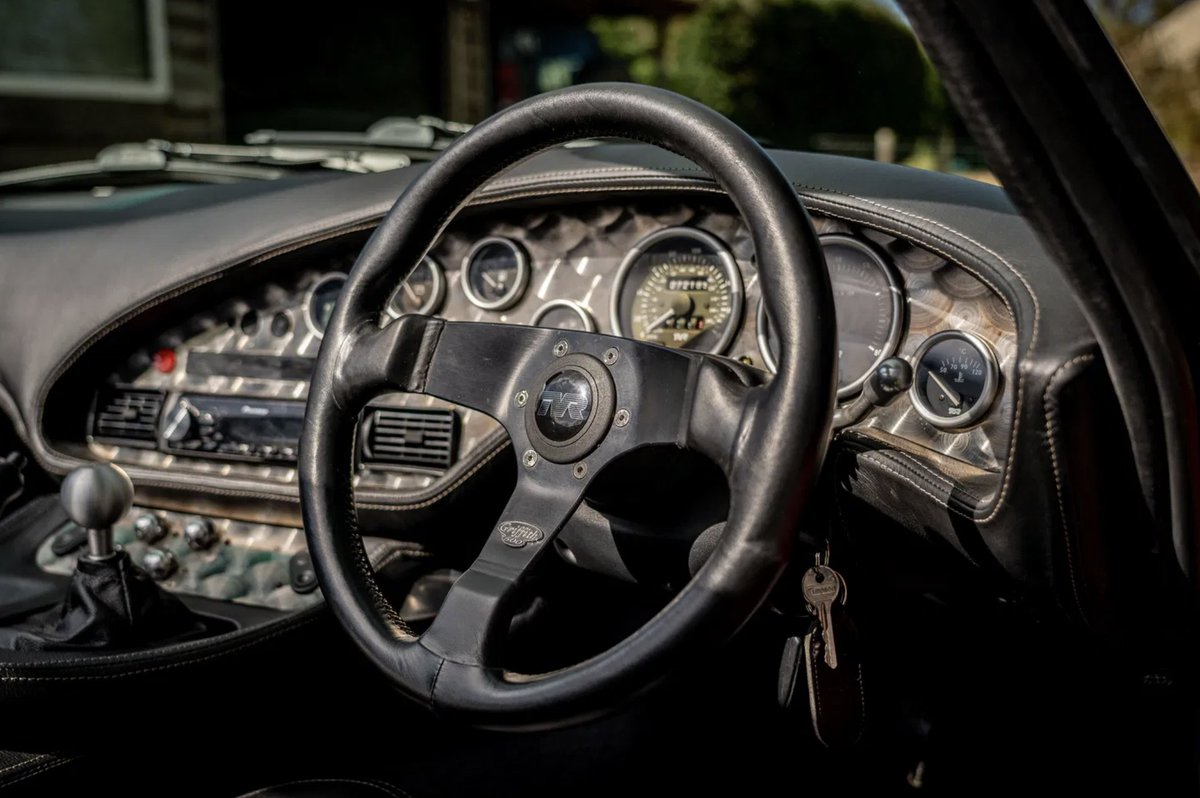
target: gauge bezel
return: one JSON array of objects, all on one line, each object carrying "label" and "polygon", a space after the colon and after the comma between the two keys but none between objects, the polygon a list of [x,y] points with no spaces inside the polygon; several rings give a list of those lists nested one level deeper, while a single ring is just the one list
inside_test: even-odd
[{"label": "gauge bezel", "polygon": [[[548,312],[560,308],[570,310],[584,323],[584,331],[589,333],[596,332],[596,323],[590,312],[578,302],[566,299],[553,299],[540,306],[534,314],[529,326],[537,327]],[[546,328],[550,329],[560,329],[558,328]]]},{"label": "gauge bezel", "polygon": [[319,339],[323,339],[324,330],[318,328],[313,317],[312,301],[317,290],[327,283],[334,281],[339,281],[344,285],[347,279],[347,274],[339,272],[330,272],[323,275],[311,285],[305,294],[303,304],[303,315],[306,325],[314,336]]},{"label": "gauge bezel", "polygon": [[[892,304],[892,316],[887,338],[880,354],[866,371],[850,383],[837,389],[837,399],[843,402],[861,393],[862,387],[882,362],[896,353],[904,333],[905,309],[905,294],[900,276],[896,268],[872,245],[852,236],[841,234],[829,234],[818,237],[823,249],[827,246],[846,246],[859,251],[866,255],[884,275],[888,283]],[[756,319],[756,340],[765,365],[772,374],[776,372],[777,364],[769,348],[766,336],[766,320],[765,305],[760,297]]]},{"label": "gauge bezel", "polygon": [[[1000,378],[999,363],[991,345],[974,333],[960,330],[944,330],[930,336],[921,343],[912,358],[914,378],[909,394],[913,407],[922,418],[939,429],[956,430],[975,425],[991,408],[998,394]],[[985,380],[980,396],[972,407],[960,416],[946,417],[939,415],[930,407],[924,394],[918,376],[922,361],[929,349],[941,342],[955,339],[962,340],[976,349],[985,367]]]},{"label": "gauge bezel", "polygon": [[[528,257],[522,247],[511,239],[499,236],[489,236],[477,241],[463,258],[460,274],[461,288],[471,303],[484,310],[498,311],[512,308],[523,296],[530,280],[530,265]],[[514,253],[517,267],[517,277],[509,291],[496,300],[485,300],[477,294],[470,282],[470,268],[475,257],[485,246],[499,244],[507,247]]]},{"label": "gauge bezel", "polygon": [[621,300],[630,272],[647,248],[662,239],[681,236],[691,238],[710,248],[718,257],[731,287],[731,312],[725,330],[715,346],[711,349],[689,350],[717,354],[725,353],[739,333],[744,309],[744,286],[741,271],[727,244],[712,234],[698,228],[682,226],[672,226],[651,233],[639,240],[624,257],[615,277],[610,302],[610,321],[615,334],[622,337],[632,337],[624,330],[621,320]]},{"label": "gauge bezel", "polygon": [[[433,287],[430,297],[415,313],[422,315],[431,315],[439,309],[446,296],[446,279],[443,268],[435,259],[427,255],[422,260],[416,268],[427,266],[433,275]],[[396,299],[405,284],[401,282],[390,296],[385,311],[392,320],[397,319],[403,314],[394,310],[393,306]]]}]

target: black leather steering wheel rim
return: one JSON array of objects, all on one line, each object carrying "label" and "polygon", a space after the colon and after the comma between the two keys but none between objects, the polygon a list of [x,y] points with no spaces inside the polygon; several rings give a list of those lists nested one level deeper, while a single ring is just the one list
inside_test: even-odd
[{"label": "black leather steering wheel rim", "polygon": [[[371,238],[351,271],[325,335],[310,388],[300,459],[302,505],[308,545],[326,600],[355,643],[406,694],[475,725],[531,727],[567,722],[609,709],[666,673],[673,664],[731,636],[764,600],[788,561],[792,540],[828,445],[836,382],[834,309],[829,279],[814,228],[792,187],[760,146],[730,121],[700,104],[664,90],[626,84],[591,84],[541,95],[502,111],[463,136],[408,187]],[[631,421],[619,427],[597,409],[587,421],[609,425],[584,456],[599,467],[626,448],[657,443],[696,447],[725,470],[731,489],[730,515],[720,543],[703,568],[655,618],[615,647],[570,668],[534,677],[506,673],[495,662],[496,615],[576,505],[589,478],[574,479],[571,464],[540,459],[537,468],[522,469],[517,491],[475,565],[459,580],[430,631],[415,637],[377,587],[362,545],[352,498],[353,450],[358,417],[371,397],[392,390],[426,392],[483,409],[506,425],[517,453],[546,442],[511,405],[514,393],[559,368],[560,347],[589,369],[601,363],[616,395],[614,406],[632,408]],[[638,139],[687,156],[714,177],[741,212],[753,239],[766,307],[781,341],[775,378],[759,385],[723,360],[600,335],[501,325],[465,324],[407,315],[381,329],[385,299],[422,259],[457,211],[490,179],[531,154],[571,140],[597,137]],[[619,349],[620,358],[611,366],[599,353]],[[472,359],[501,373],[485,374],[473,367]],[[545,529],[525,519],[546,516]]]}]

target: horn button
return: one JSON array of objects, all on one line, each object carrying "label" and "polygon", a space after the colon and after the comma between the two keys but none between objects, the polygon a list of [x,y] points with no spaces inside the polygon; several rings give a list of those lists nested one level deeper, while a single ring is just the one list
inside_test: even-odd
[{"label": "horn button", "polygon": [[592,451],[605,436],[611,423],[615,404],[615,390],[613,380],[606,367],[597,359],[585,354],[573,354],[558,358],[540,377],[525,410],[526,430],[534,449],[544,458],[554,463],[566,463],[580,460]]}]

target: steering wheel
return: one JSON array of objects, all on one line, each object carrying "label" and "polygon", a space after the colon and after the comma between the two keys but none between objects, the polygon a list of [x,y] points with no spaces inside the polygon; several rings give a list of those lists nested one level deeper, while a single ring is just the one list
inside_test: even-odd
[{"label": "steering wheel", "polygon": [[[308,546],[326,599],[340,623],[374,664],[404,693],[476,726],[549,726],[603,712],[660,678],[681,659],[727,639],[755,612],[788,562],[793,535],[819,471],[829,438],[835,386],[835,322],[830,282],[816,232],[790,184],[760,146],[732,122],[700,104],[664,90],[626,84],[592,84],[548,93],[509,107],[463,135],[406,189],[368,242],[350,273],[320,348],[308,401],[300,458],[300,485]],[[746,378],[747,370],[718,357],[599,334],[500,324],[455,322],[408,314],[381,328],[385,301],[422,259],[453,217],[481,186],[514,163],[560,143],[592,137],[634,138],[684,155],[710,173],[733,200],[752,235],[766,307],[781,342],[777,372],[768,383]],[[650,445],[689,447],[712,459],[727,476],[731,495],[728,520],[719,543],[705,564],[664,609],[628,638],[582,663],[544,675],[517,674],[502,669],[500,656],[515,594],[580,503],[592,479],[621,454]],[[487,414],[503,424],[513,443],[519,475],[512,496],[474,563],[456,580],[429,629],[414,635],[376,584],[357,526],[352,485],[354,441],[359,416],[370,399],[389,391],[425,393]]]}]

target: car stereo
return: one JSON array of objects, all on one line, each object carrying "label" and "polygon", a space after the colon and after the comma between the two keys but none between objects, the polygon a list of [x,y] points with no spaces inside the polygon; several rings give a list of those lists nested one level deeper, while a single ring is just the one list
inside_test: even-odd
[{"label": "car stereo", "polygon": [[164,451],[261,462],[296,462],[306,403],[300,401],[185,394],[179,396],[161,417],[158,442]]}]

